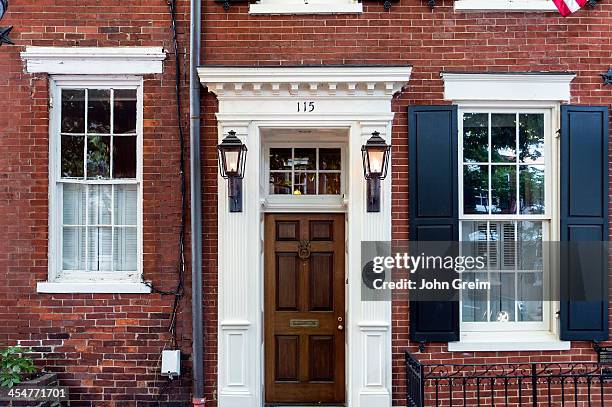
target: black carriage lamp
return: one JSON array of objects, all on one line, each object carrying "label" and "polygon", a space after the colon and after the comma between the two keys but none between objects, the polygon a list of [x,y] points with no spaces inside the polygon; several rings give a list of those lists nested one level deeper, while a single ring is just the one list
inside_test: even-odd
[{"label": "black carriage lamp", "polygon": [[379,132],[373,132],[370,138],[362,148],[362,155],[365,179],[367,180],[367,212],[380,212],[381,206],[381,182],[387,175],[391,146],[386,144],[385,140],[381,137]]},{"label": "black carriage lamp", "polygon": [[[8,36],[12,29],[13,29],[12,25],[7,27],[0,27],[0,46],[3,44],[9,44],[14,45],[14,44]],[[0,20],[2,19],[8,8],[8,0],[0,0]]]},{"label": "black carriage lamp", "polygon": [[228,186],[229,208],[230,212],[242,212],[242,180],[244,176],[247,148],[236,135],[235,131],[231,130],[228,134],[218,146],[218,156],[220,171],[223,178],[228,180]]}]

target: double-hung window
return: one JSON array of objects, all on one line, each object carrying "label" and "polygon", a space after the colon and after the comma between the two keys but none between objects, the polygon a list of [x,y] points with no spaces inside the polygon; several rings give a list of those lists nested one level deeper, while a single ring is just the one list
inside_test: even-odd
[{"label": "double-hung window", "polygon": [[551,131],[551,111],[534,109],[462,109],[459,115],[459,174],[460,240],[466,244],[461,246],[475,255],[486,257],[486,269],[463,273],[462,278],[467,281],[488,281],[491,285],[489,290],[463,290],[461,304],[461,332],[488,331],[551,331],[551,308],[547,300],[550,279],[547,272],[548,266],[543,242],[551,240],[553,205],[551,197],[553,192],[553,153]]},{"label": "double-hung window", "polygon": [[92,282],[128,282],[137,283],[142,281],[142,216],[141,212],[142,178],[141,160],[142,152],[142,82],[141,78],[93,79],[83,80],[58,77],[52,80],[52,105],[50,137],[50,238],[49,281],[57,283]]}]

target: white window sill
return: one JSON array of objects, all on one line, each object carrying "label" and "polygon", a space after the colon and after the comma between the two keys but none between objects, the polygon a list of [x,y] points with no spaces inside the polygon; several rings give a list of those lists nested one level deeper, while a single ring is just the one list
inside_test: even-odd
[{"label": "white window sill", "polygon": [[549,12],[553,11],[558,12],[557,8],[552,1],[548,0],[456,0],[454,3],[454,7],[455,11],[508,11],[523,12],[527,11],[532,12]]},{"label": "white window sill", "polygon": [[448,342],[448,352],[455,352],[496,351],[561,351],[571,349],[571,342],[559,340],[557,336],[547,332],[521,332],[517,333],[501,332],[469,332],[461,335],[460,342]]},{"label": "white window sill", "polygon": [[250,4],[249,13],[253,15],[274,14],[330,14],[363,13],[363,7],[361,3],[333,4],[279,4],[275,3],[269,4],[264,4],[255,3]]},{"label": "white window sill", "polygon": [[151,287],[141,282],[100,282],[93,281],[89,282],[37,282],[37,293],[112,293],[123,294],[121,293],[146,294],[151,293]]}]

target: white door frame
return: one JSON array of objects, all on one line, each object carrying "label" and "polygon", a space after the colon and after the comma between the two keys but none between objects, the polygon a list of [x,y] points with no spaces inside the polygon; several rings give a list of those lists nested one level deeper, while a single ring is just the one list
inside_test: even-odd
[{"label": "white door frame", "polygon": [[[217,114],[219,142],[232,129],[246,145],[248,150],[243,190],[243,213],[229,213],[226,181],[219,177],[218,182],[218,333],[218,402],[220,407],[261,407],[263,403],[263,317],[262,220],[265,202],[260,183],[262,166],[260,130],[274,128],[348,128],[347,153],[346,217],[348,287],[347,294],[347,407],[391,407],[392,401],[391,303],[387,302],[361,302],[361,242],[370,240],[391,241],[391,175],[382,182],[381,213],[366,212],[366,183],[363,176],[361,148],[375,130],[390,143],[393,114],[391,107],[392,98],[409,81],[411,67],[372,67],[246,68],[204,67],[199,69],[200,80],[219,99],[219,110]],[[312,101],[315,107],[311,112],[298,112],[297,104]]]}]

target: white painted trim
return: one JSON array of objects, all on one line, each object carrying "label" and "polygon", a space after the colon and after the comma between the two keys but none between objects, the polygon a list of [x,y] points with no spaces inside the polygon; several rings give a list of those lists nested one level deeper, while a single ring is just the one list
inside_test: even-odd
[{"label": "white painted trim", "polygon": [[[136,285],[141,284],[143,273],[143,190],[142,181],[144,92],[143,87],[143,80],[142,76],[120,75],[51,75],[49,87],[50,106],[49,113],[49,215],[48,274],[48,282],[38,282],[37,289],[41,292],[56,292],[51,290],[60,289],[64,291],[74,289],[78,292],[113,292],[109,290],[137,290]],[[137,143],[137,169],[136,180],[125,180],[96,182],[92,180],[85,181],[71,180],[67,182],[61,181],[61,144],[60,129],[61,97],[60,92],[61,88],[136,89],[137,95],[137,121],[136,125]],[[61,225],[62,213],[60,185],[67,183],[94,184],[127,184],[136,185],[138,189],[137,226],[138,243],[137,248],[137,272],[101,272],[97,273],[85,272],[62,272],[62,238]]]},{"label": "white painted trim", "polygon": [[[219,142],[232,129],[248,147],[243,193],[243,213],[228,213],[227,182],[218,176],[218,268],[222,271],[219,275],[218,400],[219,407],[262,407],[264,400],[263,369],[263,265],[262,256],[264,207],[266,203],[261,182],[263,168],[262,143],[272,129],[338,129],[343,138],[329,136],[335,142],[340,141],[346,145],[346,192],[343,209],[347,213],[346,244],[347,296],[346,405],[353,407],[390,407],[392,403],[392,356],[391,339],[392,315],[390,302],[361,302],[361,242],[371,240],[390,241],[392,224],[391,207],[391,175],[382,182],[381,213],[366,212],[366,183],[363,176],[361,148],[375,130],[390,143],[393,117],[391,106],[393,96],[409,81],[411,67],[364,67],[250,68],[204,67],[198,69],[202,83],[217,95],[219,108],[217,115]],[[296,103],[313,100],[317,108],[311,112],[298,112]],[[234,327],[230,321],[243,321]]]},{"label": "white painted trim", "polygon": [[77,74],[82,75],[103,74],[107,75],[118,74],[149,74],[162,73],[163,67],[163,60],[167,57],[162,47],[46,47],[28,46],[25,51],[21,53],[21,57],[26,63],[26,73]]},{"label": "white painted trim", "polygon": [[[571,342],[559,340],[557,336],[551,333],[541,332],[534,332],[530,333],[522,332],[518,333],[508,332],[471,332],[461,334],[460,342],[448,342],[448,352],[455,352],[484,351],[544,351],[567,350],[571,349]],[[498,340],[503,337],[503,340]]]},{"label": "white painted trim", "polygon": [[122,282],[37,282],[37,293],[116,293],[118,294],[123,293],[146,294],[151,293],[151,287],[144,283]]},{"label": "white painted trim", "polygon": [[569,101],[571,97],[570,85],[576,74],[537,73],[441,73],[445,88],[444,99],[455,101],[468,101],[472,100],[485,101]]},{"label": "white painted trim", "polygon": [[454,7],[455,11],[484,11],[523,12],[527,11],[532,12],[558,12],[558,10],[551,0],[456,0],[454,3]]},{"label": "white painted trim", "polygon": [[[354,96],[374,97],[388,99],[403,88],[410,77],[412,70],[412,66],[393,67],[280,67],[276,68],[264,67],[199,67],[198,71],[202,84],[221,99],[228,100],[233,97],[241,99],[247,97],[256,100],[267,97],[276,98],[280,96],[290,97],[299,96],[314,96],[318,98],[329,97],[337,101],[342,95],[353,101]],[[235,113],[233,110],[220,108],[219,113]]]},{"label": "white painted trim", "polygon": [[363,12],[363,7],[361,3],[336,2],[329,0],[325,3],[319,4],[314,3],[288,4],[273,3],[269,4],[261,2],[249,4],[249,14],[253,15],[276,14],[294,15],[305,14],[357,14]]}]

